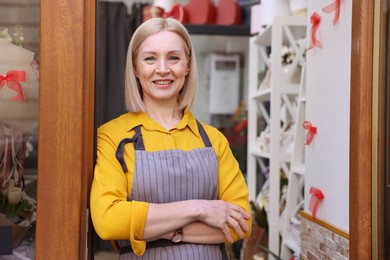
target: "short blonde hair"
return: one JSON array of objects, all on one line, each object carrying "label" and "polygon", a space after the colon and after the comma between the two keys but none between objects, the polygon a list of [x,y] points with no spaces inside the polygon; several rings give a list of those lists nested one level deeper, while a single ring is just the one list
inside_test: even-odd
[{"label": "short blonde hair", "polygon": [[142,88],[138,80],[135,75],[135,60],[140,46],[145,39],[150,36],[162,31],[168,31],[173,32],[180,36],[183,39],[185,51],[189,62],[189,72],[185,80],[184,85],[178,97],[178,108],[182,111],[189,111],[195,101],[198,85],[198,77],[196,60],[191,38],[186,28],[178,21],[172,18],[152,18],[140,25],[134,33],[129,44],[127,56],[125,76],[125,93],[126,107],[128,111],[135,112],[146,111],[142,97]]}]

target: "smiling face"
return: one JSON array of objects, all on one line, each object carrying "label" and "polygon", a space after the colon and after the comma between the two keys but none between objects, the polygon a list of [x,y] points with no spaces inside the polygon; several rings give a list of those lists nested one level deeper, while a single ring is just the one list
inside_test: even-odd
[{"label": "smiling face", "polygon": [[162,31],[146,38],[139,48],[134,62],[135,68],[135,73],[142,87],[143,95],[143,102],[147,105],[155,105],[168,104],[177,105],[177,97],[184,84],[186,76],[189,71],[189,61],[184,48],[184,41],[175,33],[168,31]]}]

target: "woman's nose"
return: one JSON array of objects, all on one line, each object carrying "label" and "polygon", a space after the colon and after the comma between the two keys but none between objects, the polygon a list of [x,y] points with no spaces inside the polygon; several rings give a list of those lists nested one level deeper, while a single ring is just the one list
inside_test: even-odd
[{"label": "woman's nose", "polygon": [[169,67],[166,61],[160,61],[157,66],[157,72],[161,74],[164,74],[169,73]]}]

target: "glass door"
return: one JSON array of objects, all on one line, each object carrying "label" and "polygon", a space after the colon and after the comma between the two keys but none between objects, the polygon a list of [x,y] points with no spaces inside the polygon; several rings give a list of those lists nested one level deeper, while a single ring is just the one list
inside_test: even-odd
[{"label": "glass door", "polygon": [[0,5],[0,191],[0,255],[12,255],[18,259],[34,259],[37,185],[38,131],[39,98],[40,28],[40,0],[25,1],[9,0],[1,0]]}]

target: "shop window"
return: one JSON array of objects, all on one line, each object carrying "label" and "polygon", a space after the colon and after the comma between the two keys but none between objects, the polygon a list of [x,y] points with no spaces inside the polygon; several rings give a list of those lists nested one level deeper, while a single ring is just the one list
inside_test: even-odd
[{"label": "shop window", "polygon": [[22,1],[18,0],[2,0],[0,4],[0,191],[0,255],[11,255],[18,259],[34,259],[36,192],[37,183],[38,133],[39,67],[39,50],[40,4],[39,0]]}]

